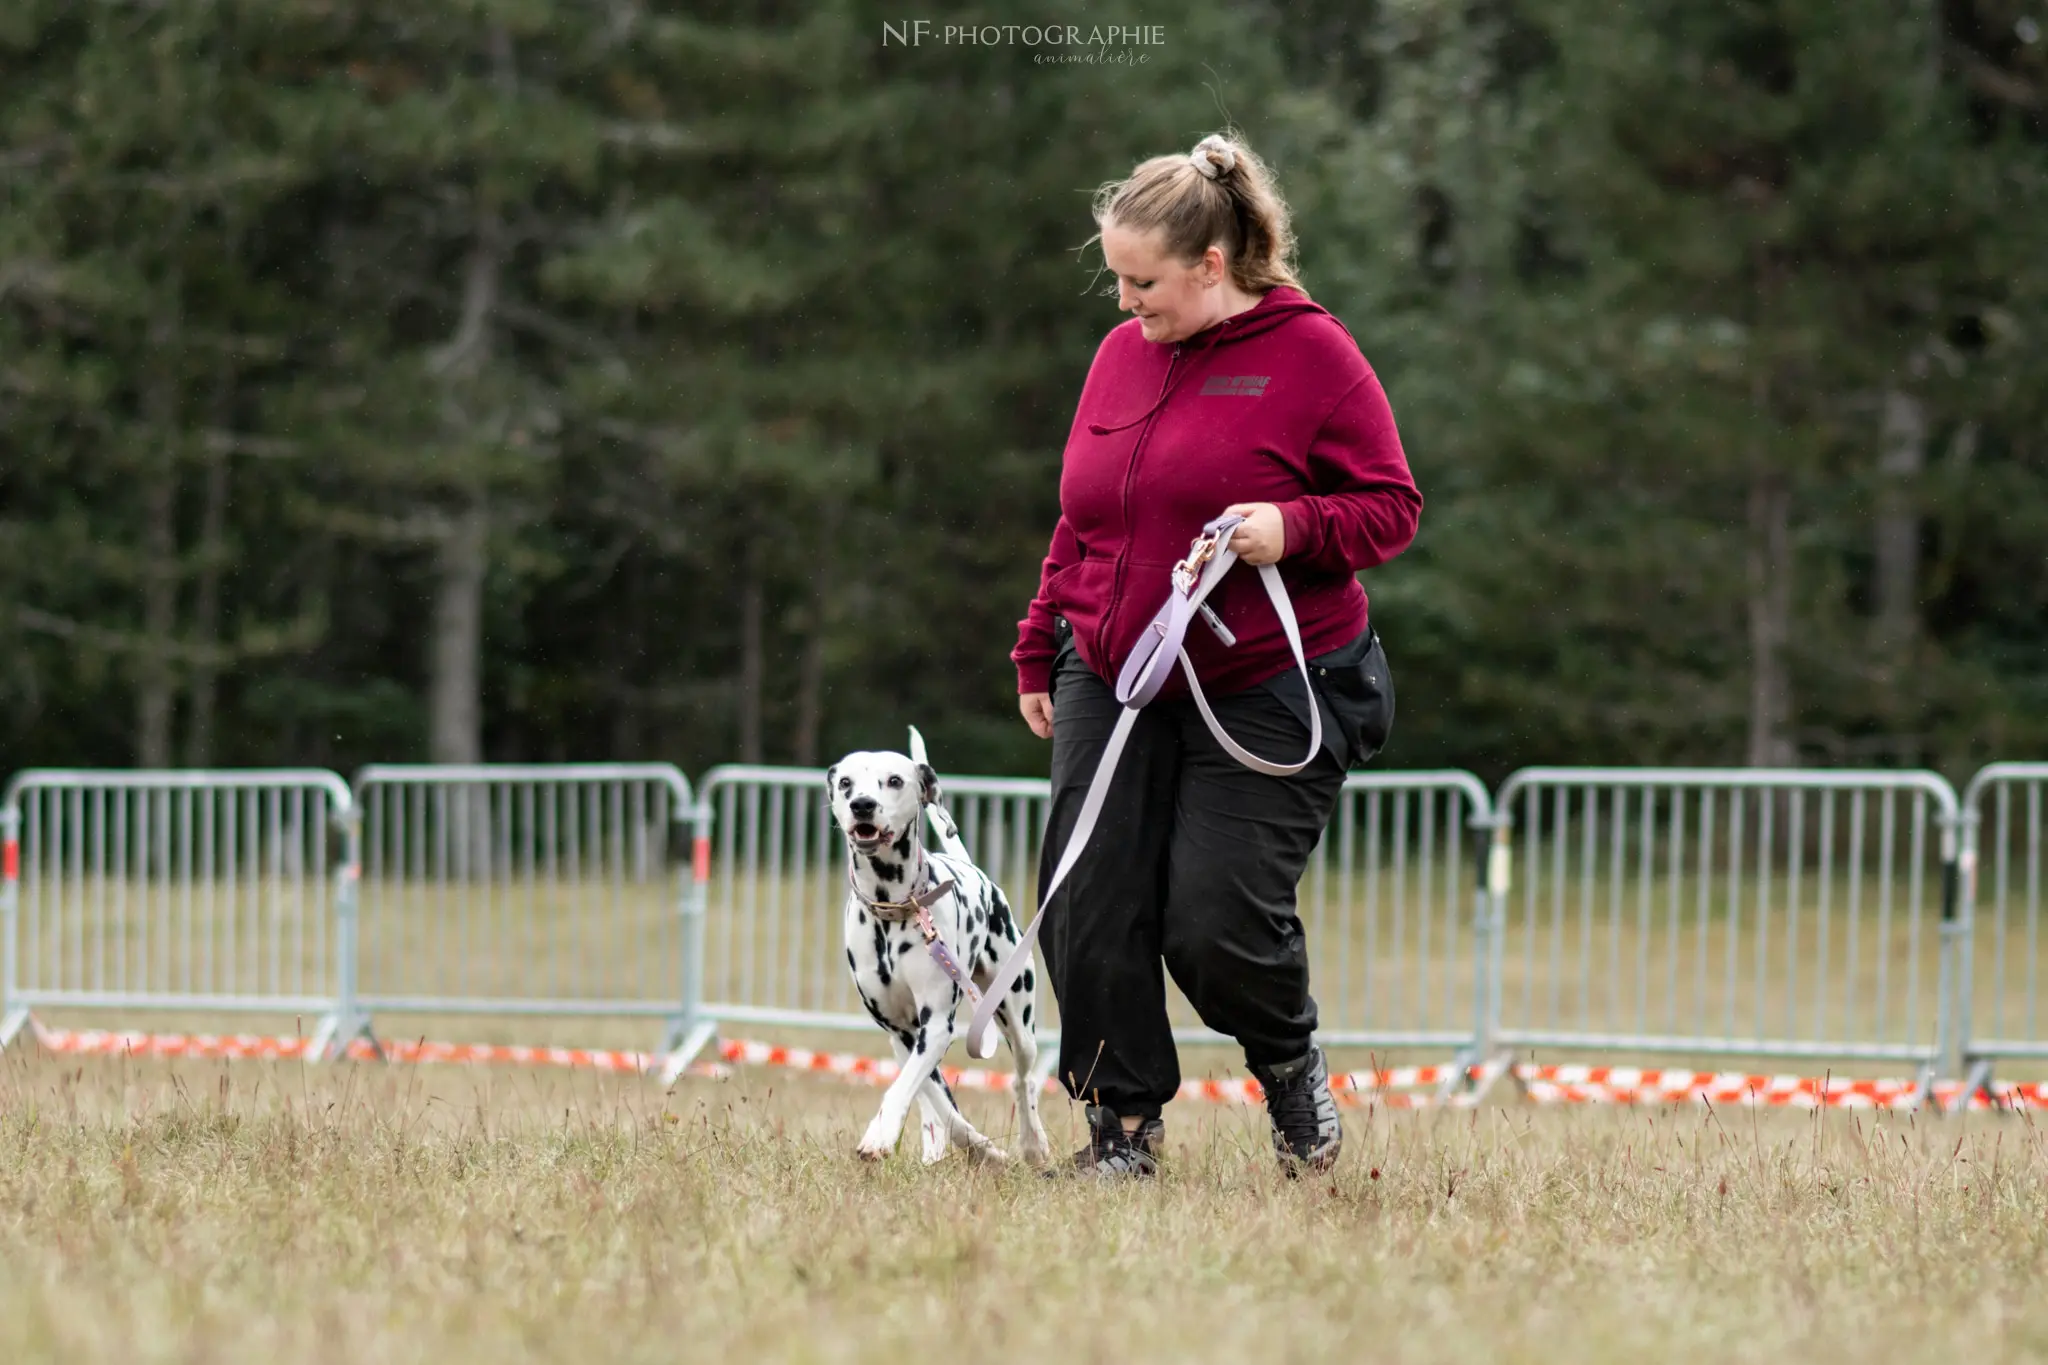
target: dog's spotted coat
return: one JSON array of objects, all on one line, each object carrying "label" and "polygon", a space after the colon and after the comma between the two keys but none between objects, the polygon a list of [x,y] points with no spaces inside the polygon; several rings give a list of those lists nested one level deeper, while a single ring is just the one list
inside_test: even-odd
[{"label": "dog's spotted coat", "polygon": [[[887,919],[870,911],[864,901],[897,903],[950,878],[954,889],[931,905],[933,922],[959,965],[984,989],[1018,939],[1019,927],[1000,888],[978,868],[956,837],[936,851],[923,847],[924,805],[939,798],[932,769],[894,752],[857,752],[843,758],[826,773],[833,815],[847,840],[851,884],[845,907],[845,957],[866,1012],[891,1036],[902,1072],[888,1090],[859,1147],[861,1155],[877,1159],[895,1148],[913,1098],[922,1110],[925,1161],[936,1161],[954,1141],[976,1156],[1002,1159],[1004,1154],[961,1115],[937,1068],[954,1036],[956,1012],[967,996],[930,954],[914,917]],[[1038,1058],[1034,1026],[1035,971],[1027,964],[994,1017],[1011,1050],[1019,1082],[1020,1150],[1029,1161],[1043,1162],[1048,1147],[1029,1073]]]}]

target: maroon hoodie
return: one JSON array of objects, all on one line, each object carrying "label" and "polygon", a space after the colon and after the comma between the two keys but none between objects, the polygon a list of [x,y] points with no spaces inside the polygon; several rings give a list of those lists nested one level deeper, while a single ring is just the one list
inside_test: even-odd
[{"label": "maroon hoodie", "polygon": [[[1239,501],[1278,504],[1286,531],[1281,569],[1309,656],[1335,649],[1364,631],[1369,609],[1354,571],[1381,565],[1412,543],[1421,506],[1385,395],[1347,328],[1298,289],[1280,285],[1254,306],[1178,343],[1148,343],[1135,317],[1112,330],[1102,342],[1086,380],[1063,457],[1060,517],[1014,652],[1020,693],[1046,692],[1054,654],[1054,619],[1067,618],[1083,661],[1112,682],[1169,590],[1170,569],[1205,523]],[[1282,628],[1254,571],[1229,572],[1208,600],[1238,639],[1228,648],[1199,620],[1187,632],[1187,650],[1207,692],[1221,695],[1252,687],[1294,667]],[[1186,693],[1178,667],[1163,691]]]}]

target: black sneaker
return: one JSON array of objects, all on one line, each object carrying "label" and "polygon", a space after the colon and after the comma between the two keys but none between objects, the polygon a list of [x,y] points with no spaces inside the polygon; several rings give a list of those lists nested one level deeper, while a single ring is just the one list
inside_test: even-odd
[{"label": "black sneaker", "polygon": [[1325,1059],[1320,1047],[1312,1046],[1306,1055],[1276,1067],[1250,1066],[1251,1072],[1263,1088],[1270,1117],[1275,1148],[1289,1176],[1297,1175],[1302,1167],[1317,1171],[1328,1170],[1335,1162],[1342,1147],[1342,1124],[1329,1080]]},{"label": "black sneaker", "polygon": [[1090,1128],[1090,1144],[1074,1153],[1067,1166],[1050,1168],[1044,1173],[1049,1177],[1073,1176],[1106,1179],[1151,1177],[1157,1173],[1164,1129],[1162,1120],[1155,1118],[1143,1121],[1136,1132],[1125,1132],[1120,1115],[1105,1106],[1091,1104],[1085,1106]]}]

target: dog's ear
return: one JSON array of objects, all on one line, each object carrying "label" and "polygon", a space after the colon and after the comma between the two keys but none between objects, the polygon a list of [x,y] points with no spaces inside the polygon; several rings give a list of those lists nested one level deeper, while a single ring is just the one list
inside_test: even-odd
[{"label": "dog's ear", "polygon": [[935,772],[929,764],[920,762],[916,766],[921,789],[921,801],[926,804],[936,803],[940,798],[940,788]]},{"label": "dog's ear", "polygon": [[825,775],[824,784],[828,794],[828,800],[834,793],[837,768],[835,764],[827,768]]}]

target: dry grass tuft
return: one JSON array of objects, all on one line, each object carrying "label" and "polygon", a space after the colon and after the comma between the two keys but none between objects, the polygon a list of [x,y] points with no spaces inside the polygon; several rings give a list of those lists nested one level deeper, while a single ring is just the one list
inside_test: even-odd
[{"label": "dry grass tuft", "polygon": [[[1171,1169],[1154,1187],[1095,1188],[914,1160],[914,1133],[895,1162],[869,1169],[850,1150],[878,1095],[827,1081],[760,1075],[660,1089],[630,1078],[488,1071],[59,1061],[18,1052],[0,1060],[0,1360],[93,1362],[671,1360],[696,1357],[846,1361],[947,1357],[1319,1360],[1963,1359],[2048,1353],[2048,1145],[2026,1119],[1937,1121],[1900,1116],[1488,1110],[1435,1114],[1352,1113],[1346,1158],[1332,1178],[1293,1185],[1276,1176],[1257,1113],[1178,1106],[1169,1113]],[[1006,1105],[964,1095],[975,1122],[1002,1132]],[[1077,1139],[1078,1115],[1055,1103],[1048,1116],[1063,1144]]]}]

